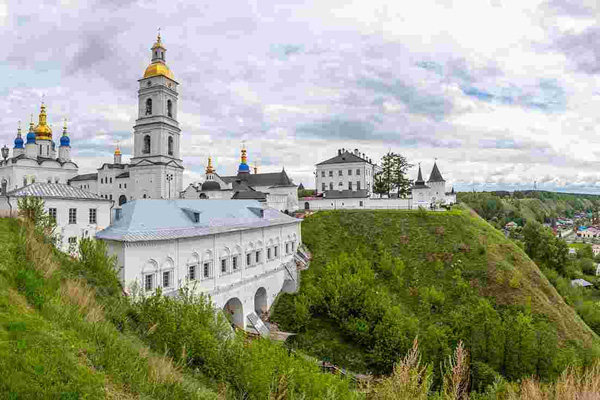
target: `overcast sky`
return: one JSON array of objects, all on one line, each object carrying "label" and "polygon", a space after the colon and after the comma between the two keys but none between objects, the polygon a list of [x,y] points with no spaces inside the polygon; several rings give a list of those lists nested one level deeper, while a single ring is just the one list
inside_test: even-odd
[{"label": "overcast sky", "polygon": [[[389,149],[404,154],[413,165],[421,162],[427,177],[436,157],[444,178],[459,190],[531,188],[536,180],[538,188],[600,193],[600,31],[596,17],[600,11],[596,0],[507,1],[495,0],[422,0],[410,2],[386,0],[268,1],[103,1],[21,2],[0,0],[0,35],[5,46],[0,53],[0,144],[12,145],[20,119],[25,129],[31,113],[37,117],[43,93],[56,140],[61,133],[62,118],[68,118],[73,158],[82,173],[94,172],[103,162],[110,162],[115,145],[119,140],[126,160],[130,157],[137,102],[137,81],[150,61],[150,50],[160,26],[168,64],[180,85],[179,115],[186,185],[202,177],[209,153],[220,175],[235,174],[241,143],[245,140],[251,164],[257,164],[261,173],[285,169],[294,181],[314,188],[313,165],[335,155],[338,148],[357,148],[376,161]],[[412,168],[409,177],[416,178],[416,167]]]}]

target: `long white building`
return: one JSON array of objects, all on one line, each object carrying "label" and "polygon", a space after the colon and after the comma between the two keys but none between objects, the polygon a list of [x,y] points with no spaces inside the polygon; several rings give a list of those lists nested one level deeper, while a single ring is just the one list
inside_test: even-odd
[{"label": "long white building", "polygon": [[258,201],[244,200],[136,200],[116,209],[113,224],[97,234],[97,238],[107,241],[110,253],[117,256],[121,279],[128,291],[136,286],[148,294],[159,288],[168,294],[175,294],[181,287],[189,287],[210,296],[215,305],[232,315],[233,321],[238,327],[245,328],[249,317],[258,316],[268,310],[279,292],[296,290],[297,274],[295,257],[301,241],[300,220],[270,208],[264,208]]}]

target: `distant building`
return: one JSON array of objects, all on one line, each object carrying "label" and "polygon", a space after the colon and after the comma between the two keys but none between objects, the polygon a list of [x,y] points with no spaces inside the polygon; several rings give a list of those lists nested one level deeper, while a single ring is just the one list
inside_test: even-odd
[{"label": "distant building", "polygon": [[245,329],[249,319],[266,312],[280,291],[296,291],[298,279],[297,273],[298,250],[301,243],[300,220],[289,216],[271,208],[264,208],[258,201],[242,200],[218,200],[212,201],[180,200],[137,200],[126,204],[115,210],[114,224],[97,234],[97,238],[106,241],[110,253],[117,256],[120,278],[129,291],[135,283],[144,293],[151,293],[160,287],[166,295],[175,295],[180,288],[187,287],[210,296],[215,305],[231,314],[235,325]]},{"label": "distant building", "polygon": [[352,152],[344,149],[338,149],[337,155],[316,165],[316,189],[317,195],[323,195],[328,198],[330,192],[348,191],[361,193],[362,198],[372,197],[373,189],[374,175],[382,169],[373,163],[365,154],[356,149]]},{"label": "distant building", "polygon": [[513,229],[518,227],[518,224],[516,222],[512,221],[509,222],[505,225],[505,229]]},{"label": "distant building", "polygon": [[414,207],[423,206],[421,207],[426,207],[432,204],[452,204],[456,203],[456,195],[453,187],[450,192],[446,192],[446,187],[445,182],[435,161],[429,178],[426,184],[422,176],[421,166],[419,165],[417,178],[411,188],[412,198],[412,203]]},{"label": "distant building", "polygon": [[42,198],[46,212],[57,221],[57,233],[60,237],[59,248],[66,251],[72,246],[76,246],[80,238],[94,237],[97,232],[109,226],[111,202],[93,193],[64,184],[37,182],[7,193],[6,201],[0,201],[0,210],[5,212],[12,209],[13,211],[18,209],[18,200],[26,196]]},{"label": "distant building", "polygon": [[583,279],[576,279],[571,281],[571,286],[574,287],[593,287],[593,284]]}]

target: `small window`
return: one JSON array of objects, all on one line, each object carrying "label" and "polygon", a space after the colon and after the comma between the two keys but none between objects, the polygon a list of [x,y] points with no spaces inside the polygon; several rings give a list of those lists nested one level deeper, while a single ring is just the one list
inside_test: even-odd
[{"label": "small window", "polygon": [[163,281],[162,287],[167,288],[171,287],[171,271],[164,271],[162,275]]},{"label": "small window", "polygon": [[104,183],[104,179],[102,178],[101,177],[101,182],[99,183],[103,184]]},{"label": "small window", "polygon": [[330,190],[333,190],[333,184],[334,183],[330,182],[329,187]]},{"label": "small window", "polygon": [[192,281],[195,280],[196,280],[196,265],[190,265],[188,269],[188,279]]},{"label": "small window", "polygon": [[194,212],[194,221],[195,223],[199,223],[200,215],[200,213],[196,212]]},{"label": "small window", "polygon": [[49,208],[48,210],[48,214],[50,218],[53,222],[56,222],[57,220],[57,209],[55,208]]},{"label": "small window", "polygon": [[97,224],[97,209],[93,208],[90,208],[89,211],[89,223],[92,224]]},{"label": "small window", "polygon": [[361,189],[361,186],[360,181],[357,181],[356,184],[356,189],[359,190]]},{"label": "small window", "polygon": [[153,278],[154,278],[153,274],[146,274],[145,277],[144,283],[144,287],[145,291],[150,291],[153,289],[154,285]]},{"label": "small window", "polygon": [[325,177],[325,171],[321,171],[321,176],[324,177]]},{"label": "small window", "polygon": [[204,278],[208,278],[210,275],[210,263],[206,262],[203,266],[203,276]]},{"label": "small window", "polygon": [[251,266],[251,253],[247,253],[246,256],[246,266],[249,267]]},{"label": "small window", "polygon": [[339,187],[343,187],[343,183],[341,180],[338,184]]},{"label": "small window", "polygon": [[52,183],[52,178],[50,177],[48,178],[47,179],[47,183]]},{"label": "small window", "polygon": [[333,177],[333,172],[331,169],[329,172],[329,177]]},{"label": "small window", "polygon": [[295,250],[295,242],[291,242],[291,246],[292,254]]},{"label": "small window", "polygon": [[324,192],[326,189],[326,184],[324,183],[322,183],[322,191]]},{"label": "small window", "polygon": [[114,183],[113,182],[113,180],[111,176],[110,178],[110,184]]},{"label": "small window", "polygon": [[278,246],[274,246],[274,257],[277,258],[278,256]]},{"label": "small window", "polygon": [[152,99],[148,98],[146,101],[146,108],[145,115],[152,115]]},{"label": "small window", "polygon": [[120,185],[119,183],[119,189],[123,188],[122,187],[121,183]]},{"label": "small window", "polygon": [[338,176],[343,176],[343,171],[341,170],[338,171]]},{"label": "small window", "polygon": [[359,176],[360,176],[360,169],[356,169],[356,175]]},{"label": "small window", "polygon": [[172,136],[169,136],[168,141],[168,155],[173,155],[173,147],[174,141]]},{"label": "small window", "polygon": [[238,256],[233,256],[232,259],[232,270],[235,271],[237,270],[238,266]]},{"label": "small window", "polygon": [[267,259],[270,260],[271,260],[271,248],[269,248],[271,247],[267,248]]},{"label": "small window", "polygon": [[173,101],[169,100],[167,102],[167,113],[168,117],[172,117],[173,116],[172,111],[172,102]]},{"label": "small window", "polygon": [[151,139],[149,135],[145,135],[143,141],[143,153],[147,154],[150,153],[151,147]]},{"label": "small window", "polygon": [[261,259],[261,251],[259,250],[258,249],[255,253],[255,261],[257,264],[260,263]]},{"label": "small window", "polygon": [[125,182],[124,184],[124,188],[126,189],[127,188],[127,184]]},{"label": "small window", "polygon": [[289,242],[285,244],[286,248],[285,246],[286,254],[288,254],[290,253],[290,249]]},{"label": "small window", "polygon": [[69,224],[76,224],[77,222],[77,209],[75,208],[70,208],[69,211]]},{"label": "small window", "polygon": [[349,181],[348,184],[348,190],[353,190],[353,186],[351,181]]},{"label": "small window", "polygon": [[227,259],[223,258],[225,259],[221,259],[221,273],[224,274],[227,272]]},{"label": "small window", "polygon": [[352,169],[348,169],[348,176],[351,176],[352,174]]},{"label": "small window", "polygon": [[110,194],[109,197],[110,200],[114,199],[113,198],[112,194]]}]

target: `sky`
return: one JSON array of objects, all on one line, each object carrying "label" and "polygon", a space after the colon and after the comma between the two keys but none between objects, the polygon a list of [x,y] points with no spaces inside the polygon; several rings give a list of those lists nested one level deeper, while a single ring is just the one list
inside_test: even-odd
[{"label": "sky", "polygon": [[131,153],[133,127],[136,116],[138,82],[150,60],[150,50],[160,26],[167,64],[180,84],[178,114],[182,135],[184,186],[202,179],[209,154],[219,175],[235,175],[243,142],[248,149],[249,163],[262,172],[286,171],[295,183],[314,188],[315,164],[335,156],[339,148],[356,149],[377,161],[390,150],[403,155],[414,165],[408,176],[415,180],[419,162],[428,177],[435,159],[447,183],[459,190],[513,190],[534,188],[600,194],[600,28],[597,22],[600,6],[597,1],[583,0],[506,1],[496,0],[421,0],[413,2],[368,0],[297,1],[293,0],[205,1],[136,1],[126,0],[38,2],[0,1],[0,34],[6,47],[0,52],[0,145],[12,146],[20,119],[25,132],[32,113],[36,120],[43,95],[56,141],[64,118],[68,119],[73,158],[82,174],[93,172],[105,162],[111,162],[115,146],[119,142],[126,161]]}]

